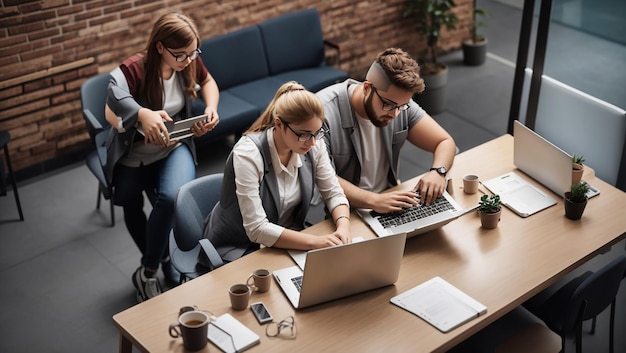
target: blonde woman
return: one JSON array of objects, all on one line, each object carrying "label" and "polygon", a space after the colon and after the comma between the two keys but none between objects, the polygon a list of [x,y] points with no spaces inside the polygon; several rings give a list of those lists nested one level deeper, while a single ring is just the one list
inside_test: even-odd
[{"label": "blonde woman", "polygon": [[[308,250],[343,244],[351,242],[349,205],[328,157],[323,140],[324,131],[322,127],[324,116],[322,105],[317,97],[296,82],[288,82],[281,86],[265,111],[235,145],[225,167],[221,199],[205,222],[204,236],[211,241],[224,261],[232,261],[259,248],[259,244],[270,247]],[[329,234],[318,236],[306,233],[304,222],[314,193],[314,185],[318,188],[336,226],[336,230]]]}]

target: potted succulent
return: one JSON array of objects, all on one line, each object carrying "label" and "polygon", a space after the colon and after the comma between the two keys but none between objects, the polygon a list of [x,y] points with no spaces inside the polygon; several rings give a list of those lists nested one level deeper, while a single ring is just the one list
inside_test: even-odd
[{"label": "potted succulent", "polygon": [[570,187],[570,191],[564,193],[564,202],[565,216],[569,219],[574,220],[578,220],[581,218],[587,203],[588,199],[586,194],[591,189],[588,183],[582,180],[581,182],[574,184]]},{"label": "potted succulent", "polygon": [[422,94],[415,95],[414,98],[429,114],[436,114],[442,112],[445,108],[445,103],[448,67],[437,60],[437,49],[441,31],[444,26],[448,30],[454,30],[458,19],[452,8],[456,6],[453,0],[408,0],[403,13],[403,17],[412,17],[417,24],[417,32],[421,35],[425,36],[427,46],[424,51],[422,56],[418,59],[421,69],[421,75],[425,82],[426,88]]},{"label": "potted succulent", "polygon": [[585,161],[583,156],[578,154],[574,153],[572,157],[572,163],[573,161],[572,170],[572,184],[577,184],[581,181],[584,170],[584,167],[583,162]]},{"label": "potted succulent", "polygon": [[490,196],[484,195],[480,198],[478,210],[479,214],[480,214],[481,224],[483,228],[490,229],[496,228],[500,219],[501,211],[501,201],[498,193]]},{"label": "potted succulent", "polygon": [[474,66],[481,65],[485,62],[487,51],[487,41],[486,37],[479,33],[478,29],[485,26],[485,23],[481,20],[485,17],[489,15],[489,11],[487,10],[476,7],[476,0],[473,0],[472,13],[473,20],[470,29],[470,38],[462,42],[462,49],[464,61],[465,64]]}]

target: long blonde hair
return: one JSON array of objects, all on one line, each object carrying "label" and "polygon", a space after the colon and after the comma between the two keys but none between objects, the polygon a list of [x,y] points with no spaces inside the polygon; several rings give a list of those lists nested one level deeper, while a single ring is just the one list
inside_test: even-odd
[{"label": "long blonde hair", "polygon": [[294,81],[289,81],[281,86],[277,91],[273,99],[260,117],[252,124],[248,130],[244,132],[244,135],[251,133],[260,132],[269,127],[274,126],[274,120],[277,116],[289,124],[296,124],[304,122],[315,117],[324,120],[324,113],[322,104],[316,95],[306,89],[300,84]]}]

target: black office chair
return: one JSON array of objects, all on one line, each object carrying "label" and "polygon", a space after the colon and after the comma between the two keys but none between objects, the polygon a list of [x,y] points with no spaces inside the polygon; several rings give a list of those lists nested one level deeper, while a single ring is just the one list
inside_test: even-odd
[{"label": "black office chair", "polygon": [[94,150],[89,153],[86,158],[87,167],[98,180],[97,210],[100,210],[101,196],[110,201],[110,208],[111,226],[115,226],[115,221],[113,197],[113,190],[105,178],[104,167],[106,160],[106,150],[105,143],[111,127],[105,117],[105,105],[107,97],[107,90],[111,75],[107,73],[90,78],[82,84],[80,91],[82,110],[86,125]]},{"label": "black office chair", "polygon": [[[187,183],[180,188],[177,194],[174,211],[174,226],[170,236],[169,247],[172,264],[181,274],[181,283],[195,278],[223,265],[223,261],[209,240],[202,238],[203,233],[204,221],[215,205],[220,199],[223,174],[218,173],[201,177]],[[201,250],[208,256],[210,264],[208,268],[198,263],[198,256]]]},{"label": "black office chair", "polygon": [[528,310],[544,321],[549,328],[561,336],[562,346],[562,353],[565,349],[566,339],[575,334],[576,352],[582,352],[582,323],[597,316],[604,311],[607,307],[611,306],[610,321],[610,334],[609,351],[613,353],[614,343],[614,337],[615,298],[626,269],[626,256],[621,255],[594,273],[590,271],[586,272],[563,285],[551,286],[523,304]]},{"label": "black office chair", "polygon": [[[9,176],[12,184],[14,197],[16,202],[17,207],[20,219],[20,221],[24,221],[24,218],[19,197],[18,190],[15,178],[13,171],[9,153],[8,148],[8,143],[10,140],[10,133],[7,131],[0,131],[0,148],[3,148]],[[6,182],[6,177],[4,169],[4,165],[0,160],[0,195],[3,196],[7,195]]]}]

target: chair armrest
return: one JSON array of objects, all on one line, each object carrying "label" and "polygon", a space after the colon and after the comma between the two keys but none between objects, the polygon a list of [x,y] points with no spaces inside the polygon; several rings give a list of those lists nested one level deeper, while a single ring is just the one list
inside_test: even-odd
[{"label": "chair armrest", "polygon": [[202,250],[207,256],[211,265],[211,271],[225,264],[222,259],[213,245],[207,238],[203,238],[199,240]]},{"label": "chair armrest", "polygon": [[339,45],[335,43],[328,40],[324,39],[324,45],[325,45],[333,49],[335,53],[331,55],[327,55],[325,59],[326,59],[326,63],[331,66],[335,66],[339,67],[340,65],[340,49]]},{"label": "chair armrest", "polygon": [[83,109],[83,115],[85,119],[89,124],[94,131],[94,135],[103,130],[103,127],[98,120],[89,109]]}]

